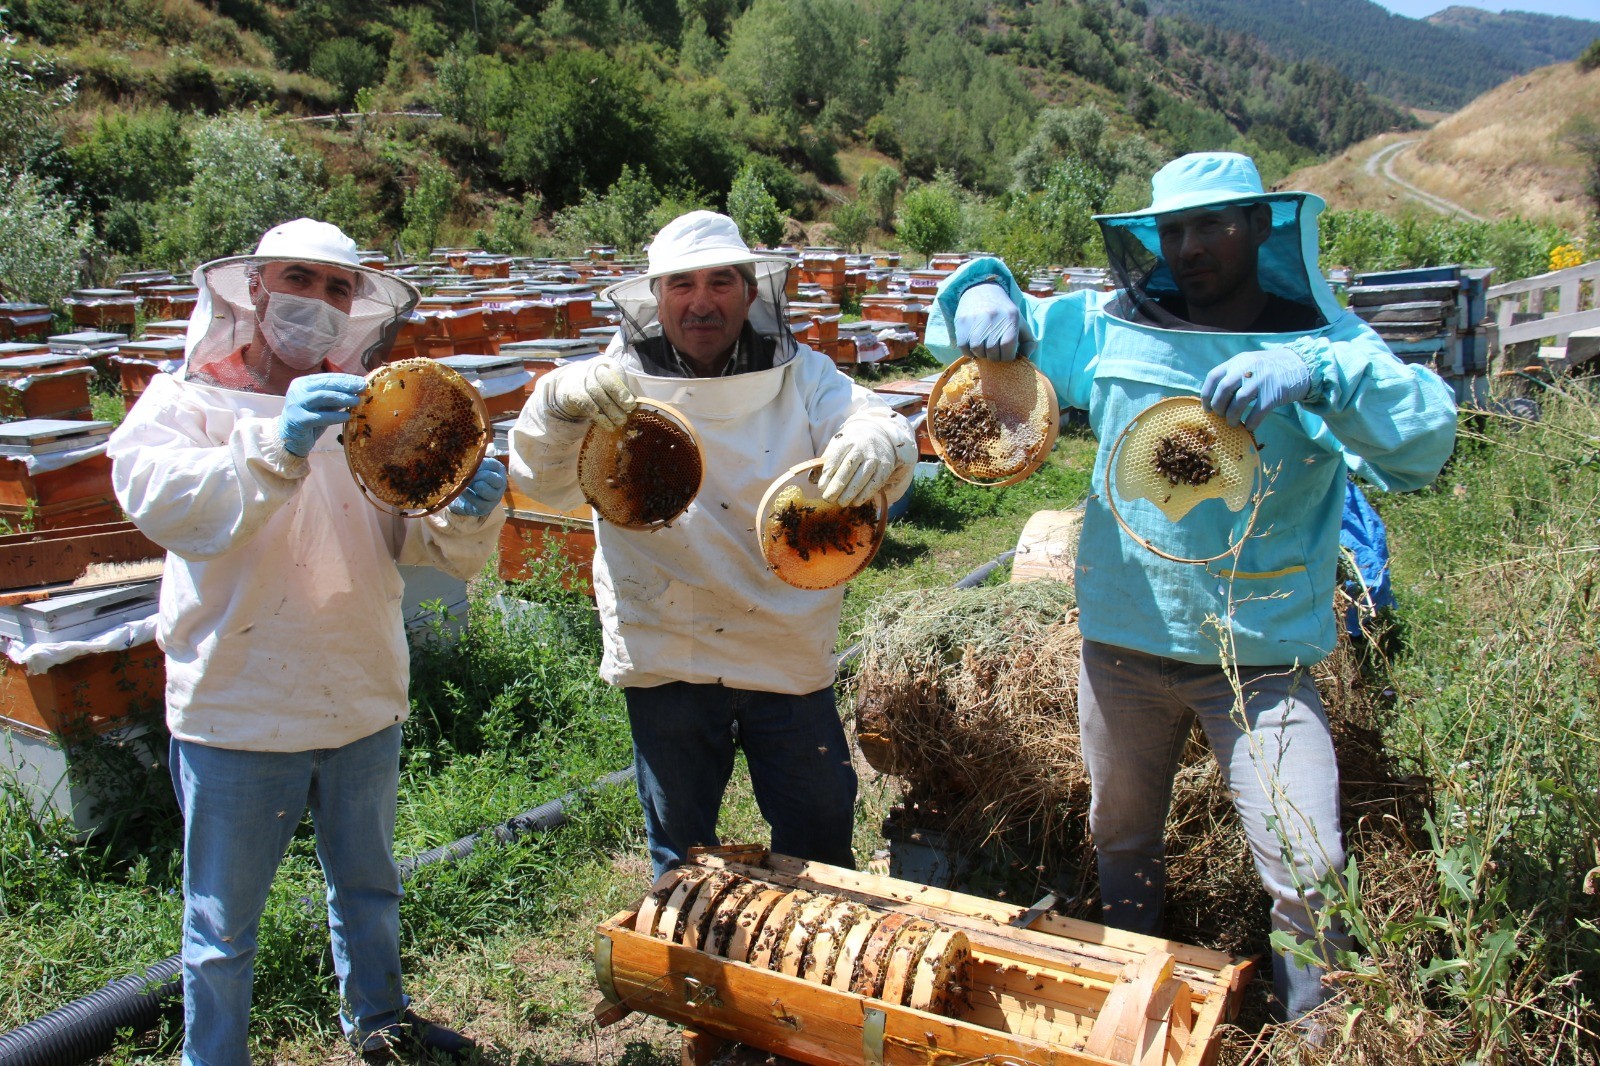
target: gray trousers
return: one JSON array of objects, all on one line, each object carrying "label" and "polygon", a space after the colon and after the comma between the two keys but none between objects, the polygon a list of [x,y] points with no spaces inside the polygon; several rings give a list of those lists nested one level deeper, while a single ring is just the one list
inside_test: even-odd
[{"label": "gray trousers", "polygon": [[[1317,936],[1314,917],[1326,904],[1316,884],[1328,871],[1344,867],[1340,830],[1337,769],[1326,713],[1308,671],[1293,667],[1241,667],[1237,672],[1239,692],[1221,666],[1195,665],[1085,640],[1080,674],[1079,709],[1082,750],[1092,783],[1090,827],[1096,844],[1104,924],[1141,933],[1159,934],[1165,897],[1164,828],[1178,764],[1194,715],[1199,718],[1243,824],[1255,864],[1272,903],[1271,927],[1314,945],[1325,960],[1350,943],[1341,927]],[[1293,1020],[1323,1002],[1322,967],[1301,965],[1274,952],[1274,987],[1283,1015]]]}]

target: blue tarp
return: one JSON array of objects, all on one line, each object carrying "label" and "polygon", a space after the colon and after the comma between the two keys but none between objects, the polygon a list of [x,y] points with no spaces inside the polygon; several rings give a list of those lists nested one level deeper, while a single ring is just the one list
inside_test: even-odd
[{"label": "blue tarp", "polygon": [[1354,602],[1347,612],[1345,622],[1347,632],[1358,638],[1363,633],[1362,622],[1370,620],[1379,609],[1394,606],[1389,570],[1389,553],[1384,523],[1352,478],[1347,484],[1339,537],[1342,554],[1352,561],[1358,577],[1344,582],[1344,588]]}]

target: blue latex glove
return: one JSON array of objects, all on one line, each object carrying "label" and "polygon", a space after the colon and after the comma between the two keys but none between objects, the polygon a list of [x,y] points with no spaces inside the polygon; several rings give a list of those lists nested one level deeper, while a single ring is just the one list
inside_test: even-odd
[{"label": "blue latex glove", "polygon": [[450,503],[449,510],[452,514],[481,518],[490,515],[501,502],[507,482],[505,468],[501,462],[494,458],[484,458],[471,481],[459,496]]},{"label": "blue latex glove", "polygon": [[1020,314],[1005,288],[996,283],[986,282],[967,289],[959,298],[954,323],[956,345],[962,353],[977,358],[1001,361],[1016,359],[1020,329]]},{"label": "blue latex glove", "polygon": [[1283,405],[1300,401],[1308,395],[1311,382],[1310,371],[1299,355],[1286,348],[1270,348],[1238,354],[1209,371],[1201,390],[1201,399],[1207,409],[1224,417],[1230,425],[1242,424],[1253,432],[1269,412]]},{"label": "blue latex glove", "polygon": [[302,376],[292,381],[285,395],[285,407],[279,419],[279,435],[287,451],[298,457],[307,457],[322,432],[330,426],[346,422],[360,393],[366,386],[365,379],[355,375],[335,373],[319,373]]}]

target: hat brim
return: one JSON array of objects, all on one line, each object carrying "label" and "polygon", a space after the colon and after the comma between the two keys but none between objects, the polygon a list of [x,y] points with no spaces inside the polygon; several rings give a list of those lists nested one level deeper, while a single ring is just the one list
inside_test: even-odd
[{"label": "hat brim", "polygon": [[256,264],[276,262],[304,262],[330,266],[349,271],[363,277],[374,289],[384,292],[388,298],[382,302],[408,311],[414,308],[421,299],[421,292],[415,285],[392,274],[362,265],[355,265],[343,260],[311,255],[298,255],[290,256],[249,254],[222,258],[205,263],[197,268],[194,275],[196,285],[206,273],[220,267],[236,264]]},{"label": "hat brim", "polygon": [[673,263],[670,269],[655,270],[615,283],[601,292],[602,299],[615,301],[619,296],[623,299],[639,299],[648,294],[650,283],[660,278],[699,270],[750,265],[756,269],[758,280],[791,268],[794,262],[786,257],[753,253],[734,254],[721,250],[713,250],[685,256]]},{"label": "hat brim", "polygon": [[1317,194],[1299,191],[1244,193],[1221,197],[1201,191],[1195,191],[1158,201],[1139,211],[1092,216],[1098,222],[1141,221],[1159,216],[1203,208],[1259,203],[1310,204],[1319,211],[1326,208],[1326,201]]}]

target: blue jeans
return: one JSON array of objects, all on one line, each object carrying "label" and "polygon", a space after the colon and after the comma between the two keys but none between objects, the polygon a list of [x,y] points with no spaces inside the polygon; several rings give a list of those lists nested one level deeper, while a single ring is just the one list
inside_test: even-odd
[{"label": "blue jeans", "polygon": [[[1243,713],[1229,675],[1219,666],[1195,665],[1085,640],[1080,674],[1079,703],[1081,744],[1092,785],[1090,827],[1096,844],[1104,921],[1109,925],[1151,935],[1160,931],[1165,891],[1164,828],[1179,760],[1194,716],[1198,716],[1242,821],[1255,864],[1271,901],[1271,926],[1312,944],[1325,961],[1350,944],[1341,927],[1317,935],[1315,916],[1327,903],[1316,886],[1325,873],[1343,867],[1336,761],[1325,711],[1308,671],[1297,668],[1241,667],[1237,673]],[[1325,968],[1301,965],[1274,952],[1274,990],[1285,1017],[1296,1019],[1327,998],[1320,980]]]},{"label": "blue jeans", "polygon": [[170,765],[184,821],[184,917],[182,951],[185,1025],[184,1066],[248,1066],[248,1027],[258,927],[273,879],[307,805],[313,814],[318,858],[326,878],[333,959],[341,990],[341,1023],[348,1038],[358,1045],[401,1019],[408,1002],[401,985],[399,945],[400,878],[393,856],[401,726],[395,725],[339,748],[286,753],[233,750],[173,740]]},{"label": "blue jeans", "polygon": [[638,793],[644,812],[652,863],[657,876],[684,861],[690,847],[718,845],[715,823],[733,766],[736,742],[745,751],[753,788],[762,815],[771,827],[773,852],[853,868],[852,840],[857,780],[831,686],[803,696],[674,682],[657,687],[624,689],[634,744]]}]

